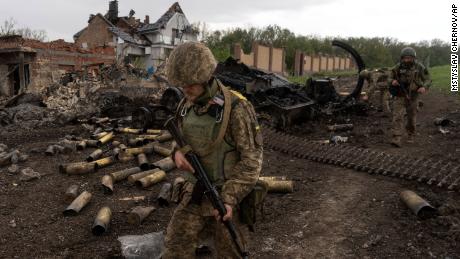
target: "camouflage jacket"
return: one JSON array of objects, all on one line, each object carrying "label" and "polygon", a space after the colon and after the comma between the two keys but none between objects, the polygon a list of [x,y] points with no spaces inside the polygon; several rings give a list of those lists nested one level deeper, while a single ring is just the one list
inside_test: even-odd
[{"label": "camouflage jacket", "polygon": [[359,75],[367,81],[369,85],[369,88],[375,88],[379,82],[385,82],[385,87],[382,88],[386,88],[386,81],[387,83],[389,76],[390,78],[391,71],[386,68],[382,68],[380,69],[366,69],[361,71]]},{"label": "camouflage jacket", "polygon": [[[221,195],[224,203],[234,206],[240,203],[245,196],[252,190],[258,180],[262,166],[263,154],[263,150],[262,135],[259,127],[254,109],[251,103],[238,93],[232,91],[232,94],[237,96],[239,100],[233,105],[228,126],[225,135],[224,139],[227,143],[231,143],[235,148],[239,155],[239,160],[235,165],[222,186]],[[184,104],[189,108],[194,108],[201,113],[205,113],[209,107],[208,103],[218,92],[215,91],[215,82],[213,82],[211,87],[206,89],[206,92],[193,103],[188,102]],[[206,207],[210,204],[202,204]]]},{"label": "camouflage jacket", "polygon": [[431,85],[431,78],[429,74],[428,69],[426,69],[424,65],[419,62],[415,61],[413,65],[407,68],[400,63],[396,64],[391,70],[391,74],[388,80],[388,85],[391,86],[392,81],[395,80],[399,81],[400,83],[407,84],[411,85],[410,90],[416,90],[422,87],[429,88]]}]

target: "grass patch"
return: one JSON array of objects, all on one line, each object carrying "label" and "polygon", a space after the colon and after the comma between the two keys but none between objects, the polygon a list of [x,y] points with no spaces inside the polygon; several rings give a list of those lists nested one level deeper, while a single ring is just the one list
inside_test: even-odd
[{"label": "grass patch", "polygon": [[431,89],[436,89],[442,91],[450,92],[450,65],[444,65],[442,66],[436,66],[429,69],[430,74],[432,79],[432,84]]}]

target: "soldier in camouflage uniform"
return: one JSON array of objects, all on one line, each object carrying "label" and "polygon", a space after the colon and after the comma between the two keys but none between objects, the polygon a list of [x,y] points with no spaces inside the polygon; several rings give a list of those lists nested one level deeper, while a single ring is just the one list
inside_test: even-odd
[{"label": "soldier in camouflage uniform", "polygon": [[[364,78],[368,83],[369,88],[368,91],[368,95],[371,100],[371,103],[375,104],[374,94],[377,89],[379,92],[378,106],[378,110],[386,113],[390,112],[389,102],[390,96],[388,90],[387,82],[391,71],[386,68],[381,68],[379,69],[366,69],[360,72],[360,77]],[[384,82],[384,84],[377,84],[380,82]]]},{"label": "soldier in camouflage uniform", "polygon": [[401,138],[403,134],[404,120],[405,113],[407,114],[406,129],[408,136],[407,142],[411,144],[414,140],[416,125],[416,117],[419,95],[425,93],[431,84],[430,76],[428,70],[420,63],[416,59],[416,53],[414,49],[410,47],[407,47],[401,50],[401,59],[399,63],[393,67],[388,81],[390,92],[394,97],[393,105],[392,128],[392,135],[391,144],[397,147],[401,147]]},{"label": "soldier in camouflage uniform", "polygon": [[[178,168],[185,171],[186,183],[183,188],[182,199],[175,211],[168,226],[165,241],[165,252],[163,258],[195,258],[195,250],[199,244],[198,236],[206,227],[207,233],[212,232],[214,237],[217,258],[241,258],[229,234],[222,221],[231,219],[237,227],[242,245],[246,249],[247,227],[239,219],[239,204],[245,196],[251,192],[257,182],[262,165],[262,157],[263,153],[261,133],[252,104],[238,93],[230,91],[218,80],[212,76],[216,66],[216,62],[210,50],[202,44],[189,42],[176,47],[171,54],[166,68],[168,79],[170,83],[183,89],[185,97],[178,106],[177,115],[181,130],[186,141],[198,155],[210,179],[217,188],[225,204],[228,213],[221,219],[213,208],[206,196],[200,195],[197,201],[194,191],[196,180],[193,174],[193,169],[180,150],[175,151],[173,157]],[[226,102],[231,102],[231,108],[228,119],[225,116],[225,112],[222,108]],[[228,120],[223,137],[219,142],[220,128],[225,126],[225,120]]]}]

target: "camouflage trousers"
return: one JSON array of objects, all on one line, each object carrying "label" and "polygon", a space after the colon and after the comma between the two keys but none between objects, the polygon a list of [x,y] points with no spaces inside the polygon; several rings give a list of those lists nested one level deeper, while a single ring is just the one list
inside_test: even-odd
[{"label": "camouflage trousers", "polygon": [[[234,245],[230,235],[222,222],[217,222],[215,218],[207,213],[203,213],[203,206],[190,204],[190,196],[188,192],[175,210],[167,228],[167,232],[165,238],[165,251],[162,259],[177,258],[195,258],[195,250],[200,245],[200,241],[209,238],[210,235],[214,241],[215,253],[215,258],[241,258]],[[233,217],[233,221],[236,226],[238,234],[244,248],[246,249],[246,243],[248,232],[248,228],[239,221],[238,213],[234,209]]]},{"label": "camouflage trousers", "polygon": [[[375,86],[369,89],[369,96],[370,100],[374,105],[378,105],[378,109],[383,111],[386,112],[390,112],[390,108],[389,104],[390,94],[387,87]],[[379,92],[379,97],[375,96],[375,93],[377,89]]]},{"label": "camouflage trousers", "polygon": [[402,137],[403,133],[405,115],[407,115],[407,120],[405,124],[405,128],[409,136],[410,135],[414,135],[416,128],[416,118],[418,102],[418,93],[412,93],[409,99],[405,97],[395,97],[393,100],[392,123],[392,131],[393,137]]}]

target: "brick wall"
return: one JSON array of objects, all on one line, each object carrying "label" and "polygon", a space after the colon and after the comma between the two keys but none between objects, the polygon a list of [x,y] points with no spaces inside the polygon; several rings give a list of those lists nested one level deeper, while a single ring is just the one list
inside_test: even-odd
[{"label": "brick wall", "polygon": [[109,42],[113,42],[113,35],[108,29],[108,24],[97,14],[91,21],[83,32],[76,40],[76,46],[82,47],[84,42],[88,44],[88,48],[93,48],[98,47],[107,46]]}]

